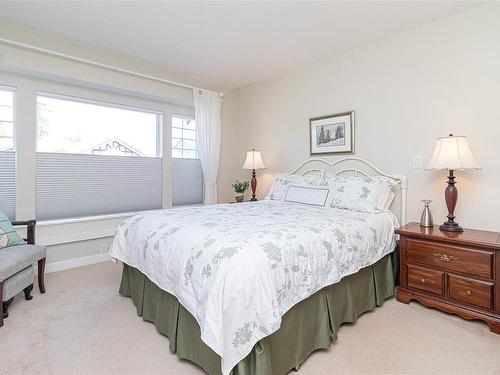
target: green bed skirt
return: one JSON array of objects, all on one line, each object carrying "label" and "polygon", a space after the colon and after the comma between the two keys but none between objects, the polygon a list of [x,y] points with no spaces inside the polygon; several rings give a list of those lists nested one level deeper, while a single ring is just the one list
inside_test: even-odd
[{"label": "green bed skirt", "polygon": [[[334,285],[324,288],[291,308],[282,318],[282,324],[279,330],[256,343],[250,354],[241,361],[232,371],[232,375],[278,375],[285,374],[300,364],[315,350],[328,348],[332,342],[336,340],[339,327],[342,323],[353,323],[363,313],[374,309],[394,294],[397,265],[394,254],[389,254],[375,264],[344,278]],[[181,358],[195,363],[209,374],[221,374],[220,357],[201,340],[199,326],[194,318],[178,301],[174,296],[162,290],[135,268],[124,265],[119,294],[131,297],[137,309],[137,314],[147,321],[154,323],[158,331],[169,338],[169,346],[171,351]]]}]

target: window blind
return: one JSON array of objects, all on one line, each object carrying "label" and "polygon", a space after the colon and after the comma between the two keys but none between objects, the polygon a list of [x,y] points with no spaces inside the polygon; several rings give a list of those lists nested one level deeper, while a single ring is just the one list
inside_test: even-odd
[{"label": "window blind", "polygon": [[203,200],[203,177],[200,159],[188,159],[174,158],[172,161],[172,202],[173,206],[195,204],[202,204]]},{"label": "window blind", "polygon": [[16,186],[16,157],[15,152],[4,151],[0,151],[0,211],[4,213],[9,219],[14,220],[15,218]]},{"label": "window blind", "polygon": [[137,157],[73,154],[43,153],[38,152],[36,162],[36,215],[38,220],[45,220],[80,217],[131,212],[162,208],[162,159],[153,157]]}]

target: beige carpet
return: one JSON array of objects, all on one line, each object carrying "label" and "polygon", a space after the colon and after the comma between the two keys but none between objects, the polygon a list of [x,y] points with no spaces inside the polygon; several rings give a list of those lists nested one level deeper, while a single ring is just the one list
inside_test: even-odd
[{"label": "beige carpet", "polygon": [[[0,374],[146,374],[183,375],[204,373],[197,367],[179,359],[169,352],[167,338],[157,333],[154,325],[144,322],[137,315],[130,299],[118,295],[121,267],[109,262],[47,275],[46,280],[47,293],[41,296],[36,288],[33,301],[25,301],[22,295],[18,295],[10,310],[11,314],[0,331]],[[484,323],[466,321],[454,316],[424,308],[415,302],[405,306],[392,299],[373,312],[364,314],[354,325],[345,325],[340,329],[338,341],[327,351],[319,351],[308,357],[297,375],[357,374],[500,374],[500,335],[491,334]]]}]

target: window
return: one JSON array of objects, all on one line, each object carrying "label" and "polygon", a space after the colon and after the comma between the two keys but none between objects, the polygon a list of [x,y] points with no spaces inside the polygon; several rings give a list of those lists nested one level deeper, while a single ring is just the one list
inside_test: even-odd
[{"label": "window", "polygon": [[36,173],[36,207],[37,219],[46,220],[132,212],[162,208],[161,114],[144,109],[126,107],[113,104],[37,92],[37,150]]},{"label": "window", "polygon": [[15,216],[16,182],[16,178],[14,130],[14,90],[6,87],[0,86],[0,211],[4,213],[8,218],[13,220]]},{"label": "window", "polygon": [[89,102],[78,101],[77,99],[37,95],[37,152],[44,152],[82,154],[155,157],[161,155],[159,144],[159,127],[158,114],[144,111]]},{"label": "window", "polygon": [[196,134],[196,123],[194,119],[190,117],[178,115],[174,115],[172,118],[172,201],[173,206],[196,204],[201,204],[203,200],[203,175],[200,161],[198,158],[198,146]]},{"label": "window", "polygon": [[13,151],[14,149],[14,91],[8,89],[0,88],[0,151]]},{"label": "window", "polygon": [[198,159],[198,154],[196,132],[196,124],[194,119],[189,117],[176,115],[172,117],[172,158]]}]

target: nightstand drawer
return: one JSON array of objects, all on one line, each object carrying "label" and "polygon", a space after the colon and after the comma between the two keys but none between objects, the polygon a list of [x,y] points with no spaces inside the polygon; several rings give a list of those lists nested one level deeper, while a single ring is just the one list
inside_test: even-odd
[{"label": "nightstand drawer", "polygon": [[409,288],[419,289],[427,292],[439,295],[443,295],[444,272],[439,271],[411,265],[407,265],[407,283]]},{"label": "nightstand drawer", "polygon": [[485,250],[468,249],[452,246],[442,244],[442,243],[409,239],[407,242],[407,260],[410,262],[415,262],[430,265],[447,270],[459,272],[481,277],[493,279],[492,271],[493,252]]},{"label": "nightstand drawer", "polygon": [[449,297],[456,300],[463,302],[470,305],[473,305],[487,309],[493,309],[493,284],[491,283],[481,281],[453,275],[448,275],[449,285]]}]

